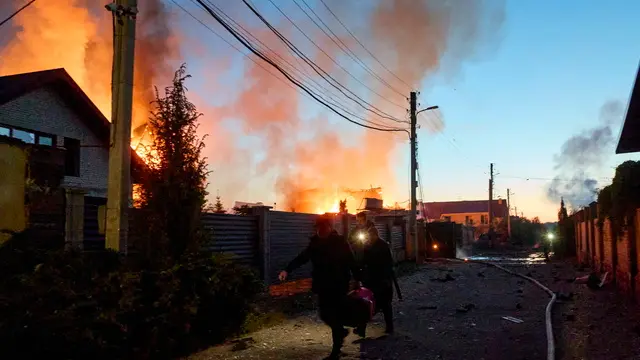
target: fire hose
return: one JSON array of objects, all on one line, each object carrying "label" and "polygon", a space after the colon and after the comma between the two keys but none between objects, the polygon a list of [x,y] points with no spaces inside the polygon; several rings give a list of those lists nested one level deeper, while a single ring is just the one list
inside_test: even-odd
[{"label": "fire hose", "polygon": [[[528,276],[518,273],[499,265],[489,262],[473,260],[466,260],[464,261],[472,262],[494,267],[510,274],[527,280],[533,283],[543,290],[548,293],[551,298],[545,309],[545,322],[547,342],[547,360],[555,360],[555,348],[552,325],[551,312],[553,305],[556,301],[556,294],[538,281]],[[455,260],[462,261],[459,258]]]}]

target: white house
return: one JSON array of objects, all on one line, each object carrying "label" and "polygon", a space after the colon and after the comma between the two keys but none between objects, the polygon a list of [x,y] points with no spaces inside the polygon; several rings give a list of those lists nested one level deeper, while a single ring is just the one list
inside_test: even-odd
[{"label": "white house", "polygon": [[[68,219],[65,235],[69,241],[91,247],[104,246],[104,236],[98,233],[98,207],[106,203],[106,197],[108,173],[108,152],[110,133],[110,123],[101,112],[63,68],[0,77],[0,135],[15,138],[27,143],[62,148],[65,152],[64,177],[61,184],[66,193],[67,211],[67,218],[80,216],[85,219],[82,231],[70,224]],[[143,162],[132,150],[132,176],[136,176],[136,170],[143,168]]]}]

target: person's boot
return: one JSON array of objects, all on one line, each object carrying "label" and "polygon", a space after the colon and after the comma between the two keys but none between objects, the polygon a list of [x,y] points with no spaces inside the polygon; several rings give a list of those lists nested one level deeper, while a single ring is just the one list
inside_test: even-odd
[{"label": "person's boot", "polygon": [[353,332],[357,335],[362,338],[365,338],[366,336],[366,324],[354,328]]}]

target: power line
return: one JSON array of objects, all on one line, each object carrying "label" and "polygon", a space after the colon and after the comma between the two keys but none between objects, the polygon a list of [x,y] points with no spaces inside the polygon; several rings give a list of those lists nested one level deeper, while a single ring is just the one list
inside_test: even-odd
[{"label": "power line", "polygon": [[[533,177],[511,176],[501,176],[499,177],[505,178],[527,180],[527,181],[531,180],[542,181],[552,181],[573,182],[580,182],[585,180],[583,179],[574,179],[552,178],[547,178]],[[613,179],[609,178],[597,178],[596,180],[610,181]]]},{"label": "power line", "polygon": [[[408,132],[408,129],[392,128],[384,128],[367,125],[354,120],[348,117],[323,100],[292,76],[285,70],[260,51],[252,46],[243,36],[239,34],[223,19],[214,11],[201,0],[196,0],[202,7],[236,39],[255,55],[262,59],[277,70],[283,75],[292,83],[301,89],[318,102],[326,107],[339,116],[352,123],[369,129],[388,132]],[[251,7],[245,0],[245,5]]]},{"label": "power line", "polygon": [[[299,4],[297,0],[292,0],[296,5],[325,35],[354,61],[360,65],[368,73],[390,89],[402,97],[407,96],[398,90],[377,74],[344,43],[331,29],[313,9],[307,2],[306,0],[301,0],[306,6],[318,19],[325,27],[320,26]],[[328,30],[331,34],[330,36],[324,28]]]},{"label": "power line", "polygon": [[[303,30],[272,0],[268,1],[306,38],[320,51],[348,75],[376,95],[387,102],[400,108],[406,109],[406,106],[400,105],[388,99],[369,87],[356,77],[352,73],[346,69],[323,49]],[[299,50],[291,42],[286,39],[282,39],[281,35],[263,16],[258,13],[256,9],[245,0],[243,0],[246,6],[250,8],[260,19],[268,27],[278,35],[286,45],[295,47],[298,52]],[[322,71],[325,75],[319,74],[321,76],[326,76],[330,78],[341,86],[344,87],[328,73],[314,63],[313,65],[309,64],[315,71],[315,66]],[[385,114],[391,116],[369,103],[365,101],[368,105]],[[308,57],[302,53],[300,55],[312,62]],[[345,89],[357,97],[357,95],[350,90],[346,88]]]},{"label": "power line", "polygon": [[[228,45],[237,51],[245,57],[253,62],[261,68],[272,76],[280,81],[284,84],[313,100],[315,99],[305,92],[301,91],[290,83],[278,76],[262,64],[254,59],[253,57],[249,56],[236,46],[230,42],[221,35],[215,30],[206,24],[174,0],[171,0],[174,4],[191,17],[198,22],[208,30],[222,40]],[[345,110],[345,112],[366,122],[377,124],[365,119]],[[195,3],[196,0],[191,1]]]},{"label": "power line", "polygon": [[[379,123],[355,114],[352,109],[348,109],[335,98],[335,94],[314,80],[311,75],[295,66],[276,51],[272,49],[262,41],[228,15],[221,9],[210,1],[206,1],[236,26],[235,30],[244,33],[243,37],[247,40],[246,37],[250,37],[257,42],[282,61],[280,62],[270,59],[279,65],[285,67],[282,62],[286,63],[289,67],[298,73],[306,80],[311,82],[313,84],[305,84],[317,92],[315,93],[324,100],[339,108],[346,113],[366,123],[369,123],[379,127],[393,128],[386,124]],[[296,60],[299,60],[291,50],[290,52]],[[195,0],[191,1],[195,3]]]},{"label": "power line", "polygon": [[35,2],[35,0],[32,0],[20,8],[0,23],[0,27],[1,26],[3,25],[9,21],[23,10]]},{"label": "power line", "polygon": [[399,77],[387,67],[370,51],[368,49],[355,35],[341,20],[331,9],[324,0],[320,0],[325,7],[332,15],[342,26],[354,39],[376,62],[397,79],[406,85],[410,89],[414,88]]}]

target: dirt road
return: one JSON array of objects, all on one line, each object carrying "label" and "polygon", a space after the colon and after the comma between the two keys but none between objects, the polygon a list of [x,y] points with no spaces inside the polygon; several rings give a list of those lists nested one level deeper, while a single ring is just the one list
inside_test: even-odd
[{"label": "dirt road", "polygon": [[[424,266],[416,273],[400,280],[404,298],[403,302],[395,301],[396,334],[384,338],[381,315],[377,316],[369,330],[367,339],[361,341],[353,334],[347,338],[343,359],[531,359],[544,359],[546,354],[546,342],[544,326],[544,309],[548,301],[546,294],[533,285],[496,269],[473,263],[433,263]],[[197,360],[212,359],[303,359],[308,360],[321,359],[328,354],[330,347],[329,330],[318,320],[316,313],[309,313],[273,327],[261,330],[233,343],[209,349],[191,358]],[[503,315],[521,319],[523,323],[516,323],[503,319]]]}]

